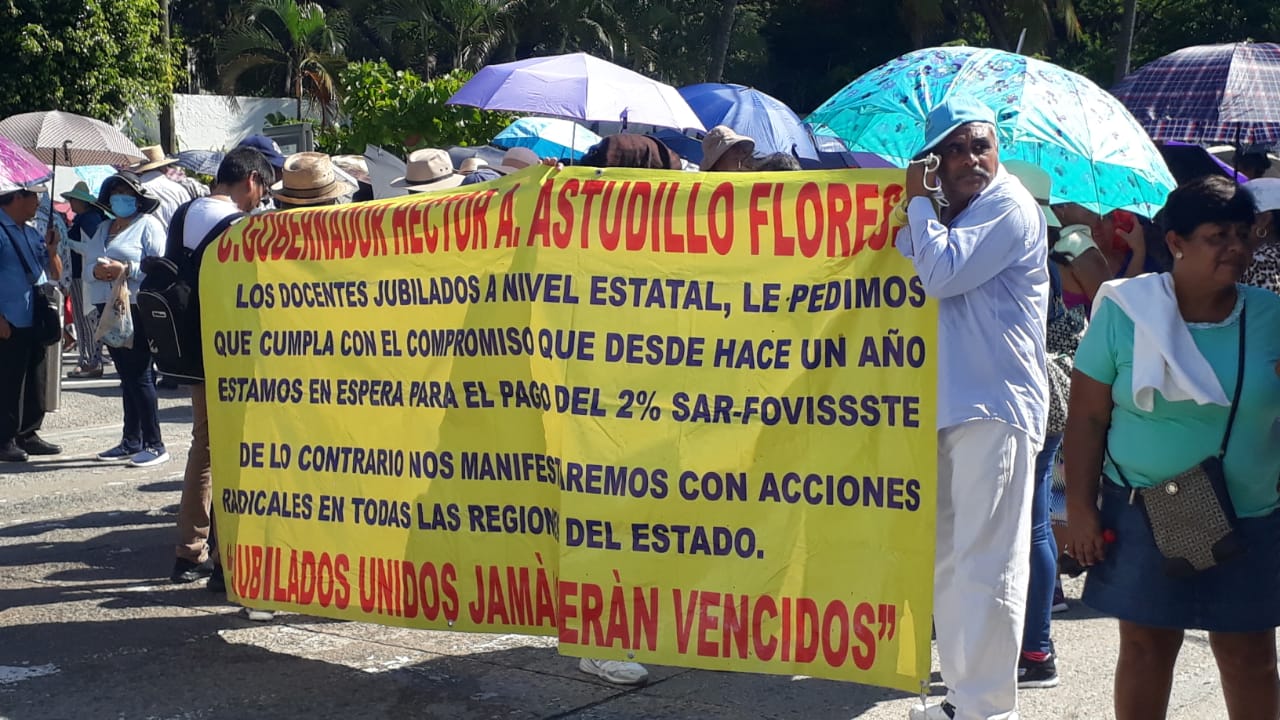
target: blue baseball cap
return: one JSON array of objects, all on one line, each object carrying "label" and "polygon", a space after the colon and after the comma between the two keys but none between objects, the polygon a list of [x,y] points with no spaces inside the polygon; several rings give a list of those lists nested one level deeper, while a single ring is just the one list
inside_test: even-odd
[{"label": "blue baseball cap", "polygon": [[969,123],[980,122],[996,125],[996,117],[994,111],[984,103],[967,94],[951,94],[930,111],[926,119],[925,132],[925,142],[919,153],[930,150],[961,126]]},{"label": "blue baseball cap", "polygon": [[267,136],[260,134],[255,134],[247,137],[238,144],[237,148],[247,147],[255,149],[262,153],[270,164],[277,169],[282,169],[286,160],[277,143]]}]

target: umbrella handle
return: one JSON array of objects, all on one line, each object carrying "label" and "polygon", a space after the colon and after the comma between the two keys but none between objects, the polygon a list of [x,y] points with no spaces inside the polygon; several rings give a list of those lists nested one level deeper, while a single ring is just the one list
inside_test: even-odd
[{"label": "umbrella handle", "polygon": [[[941,164],[940,157],[934,153],[930,153],[922,158],[909,161],[909,165],[924,164],[925,173],[923,179],[924,189],[932,194],[936,202],[942,207],[946,207],[950,204],[946,199],[942,191],[940,180],[936,177]],[[935,185],[931,187],[928,182],[928,178],[930,173],[934,174],[935,180]]]}]

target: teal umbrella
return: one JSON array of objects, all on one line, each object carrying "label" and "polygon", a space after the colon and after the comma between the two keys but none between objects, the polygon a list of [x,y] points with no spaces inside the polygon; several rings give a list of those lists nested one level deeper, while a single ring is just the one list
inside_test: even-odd
[{"label": "teal umbrella", "polygon": [[1002,51],[965,47],[923,49],[900,57],[866,73],[831,97],[806,119],[818,134],[839,136],[853,152],[872,152],[903,168],[923,143],[925,115],[952,92],[964,92],[988,104],[997,113],[1002,160],[1021,159],[1041,167],[1053,177],[1052,202],[1076,202],[1100,214],[1115,209],[1129,209],[1151,218],[1176,184],[1160,153],[1138,123],[1117,99],[1085,78],[1050,63]]},{"label": "teal umbrella", "polygon": [[570,120],[544,117],[524,117],[516,120],[493,138],[492,144],[501,148],[527,147],[540,157],[569,158],[575,161],[580,160],[591,147],[600,142],[600,136]]}]

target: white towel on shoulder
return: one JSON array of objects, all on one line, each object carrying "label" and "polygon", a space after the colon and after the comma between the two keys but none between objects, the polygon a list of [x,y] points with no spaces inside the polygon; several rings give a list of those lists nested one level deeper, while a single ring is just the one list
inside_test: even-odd
[{"label": "white towel on shoulder", "polygon": [[1127,279],[1109,281],[1102,285],[1095,299],[1095,308],[1105,299],[1111,299],[1134,323],[1132,388],[1134,403],[1139,409],[1149,412],[1154,409],[1154,394],[1157,390],[1166,400],[1171,402],[1192,400],[1201,405],[1211,404],[1229,407],[1230,403],[1214,370],[1198,349],[1179,311],[1170,274],[1150,273]]}]

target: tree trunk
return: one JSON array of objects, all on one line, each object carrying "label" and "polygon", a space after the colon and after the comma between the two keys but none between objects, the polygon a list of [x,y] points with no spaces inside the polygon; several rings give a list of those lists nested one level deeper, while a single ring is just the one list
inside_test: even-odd
[{"label": "tree trunk", "polygon": [[302,122],[302,109],[303,87],[303,74],[300,67],[296,80],[296,118],[299,123]]},{"label": "tree trunk", "polygon": [[175,132],[175,121],[173,103],[174,84],[172,75],[169,0],[160,0],[159,5],[161,32],[161,47],[163,55],[165,80],[165,87],[164,92],[160,100],[158,121],[160,134],[160,143],[166,155],[177,151]]},{"label": "tree trunk", "polygon": [[722,78],[729,48],[736,8],[737,0],[720,0],[720,12],[716,27],[713,43],[712,55],[706,79],[709,82],[720,82]]},{"label": "tree trunk", "polygon": [[1137,8],[1137,0],[1125,0],[1124,11],[1117,46],[1114,80],[1119,83],[1129,72],[1130,68]]},{"label": "tree trunk", "polygon": [[1001,22],[1001,17],[994,9],[989,0],[979,0],[976,4],[997,48],[1011,52],[1014,48]]}]

